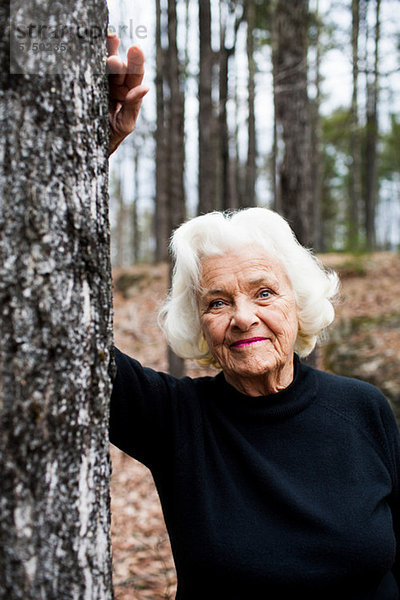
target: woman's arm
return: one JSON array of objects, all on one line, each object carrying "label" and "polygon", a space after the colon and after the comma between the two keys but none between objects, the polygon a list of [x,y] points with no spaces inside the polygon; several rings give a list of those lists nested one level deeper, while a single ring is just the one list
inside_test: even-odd
[{"label": "woman's arm", "polygon": [[149,467],[162,455],[171,438],[173,428],[171,424],[176,400],[182,392],[180,381],[169,375],[142,366],[139,362],[114,348],[116,368],[116,374],[113,381],[113,388],[110,407],[110,421],[109,425],[110,441],[121,450]]}]

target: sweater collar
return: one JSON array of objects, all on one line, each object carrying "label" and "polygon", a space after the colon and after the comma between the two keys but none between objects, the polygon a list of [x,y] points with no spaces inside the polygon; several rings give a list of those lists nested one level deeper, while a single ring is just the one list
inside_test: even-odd
[{"label": "sweater collar", "polygon": [[294,377],[292,383],[286,388],[274,394],[263,396],[248,396],[238,391],[226,381],[223,372],[219,373],[215,378],[218,388],[218,403],[225,412],[235,414],[242,419],[277,420],[289,418],[299,413],[309,406],[316,397],[316,379],[314,369],[302,363],[295,353],[294,358]]}]

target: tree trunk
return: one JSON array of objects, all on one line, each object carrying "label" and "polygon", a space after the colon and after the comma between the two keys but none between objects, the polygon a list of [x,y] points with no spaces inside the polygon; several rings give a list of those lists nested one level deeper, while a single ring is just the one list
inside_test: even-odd
[{"label": "tree trunk", "polygon": [[[228,82],[228,65],[230,54],[230,50],[222,45],[219,52],[219,109],[218,113],[219,119],[219,149],[220,159],[219,163],[220,167],[220,210],[226,210],[232,207],[232,196],[230,172],[229,135],[227,118]],[[224,42],[225,33],[221,37],[221,42]],[[222,24],[221,25],[221,30],[224,31]]]},{"label": "tree trunk", "polygon": [[[168,197],[169,219],[169,236],[185,219],[185,197],[184,180],[185,154],[184,123],[184,95],[182,77],[177,45],[177,23],[176,0],[168,0],[168,54],[167,58],[168,70],[169,99],[168,106],[168,138],[169,142],[168,163]],[[184,360],[172,354],[169,350],[169,372],[178,377],[183,375],[184,369]]]},{"label": "tree trunk", "polygon": [[[0,329],[0,470],[1,494],[0,547],[0,599],[5,600],[108,600],[112,597],[110,548],[108,407],[111,388],[109,370],[112,341],[112,305],[109,248],[108,197],[108,121],[106,80],[104,75],[106,4],[103,0],[65,0],[61,3],[42,0],[26,0],[12,3],[12,15],[18,17],[19,28],[60,23],[69,29],[62,57],[55,54],[55,37],[44,41],[54,49],[26,58],[22,45],[15,47],[10,76],[8,3],[1,3],[0,14],[3,34],[0,41],[1,80],[0,107],[2,139],[0,165]],[[90,28],[85,32],[82,23]]]},{"label": "tree trunk", "polygon": [[117,213],[116,226],[114,231],[115,235],[116,252],[115,261],[112,266],[120,267],[124,266],[124,259],[125,251],[124,253],[125,239],[125,226],[126,222],[125,207],[122,189],[123,168],[120,162],[118,165],[118,174],[115,181],[114,193],[114,197],[117,202]]},{"label": "tree trunk", "polygon": [[322,138],[320,108],[321,104],[321,43],[320,39],[321,35],[321,20],[319,12],[319,0],[317,0],[315,8],[315,27],[316,33],[314,42],[315,58],[315,70],[314,75],[315,93],[315,97],[311,105],[311,144],[312,150],[311,154],[312,166],[312,189],[314,217],[314,226],[315,230],[314,245],[315,250],[321,252],[326,250],[324,230],[324,224],[322,221],[322,164],[323,160],[322,155]]},{"label": "tree trunk", "polygon": [[238,73],[242,66],[237,63],[237,58],[235,55],[235,82],[234,93],[235,121],[233,134],[234,144],[234,154],[231,160],[234,179],[234,186],[236,206],[238,207],[244,207],[246,201],[245,196],[246,174],[246,163],[242,162],[240,156],[240,142],[241,138],[240,131],[240,124],[239,107],[240,103],[239,96],[239,88],[242,84],[239,80]]},{"label": "tree trunk", "polygon": [[135,148],[134,161],[134,173],[135,175],[133,183],[133,189],[132,210],[131,214],[132,234],[131,246],[132,252],[132,262],[137,263],[140,258],[140,248],[141,244],[140,235],[140,229],[138,220],[139,216],[138,206],[139,202],[139,187],[138,183],[139,179],[139,175],[140,157],[139,150]]},{"label": "tree trunk", "polygon": [[247,51],[248,73],[248,145],[247,154],[245,191],[242,202],[242,206],[249,207],[256,205],[256,159],[257,155],[256,142],[255,111],[255,71],[254,48],[255,10],[255,0],[246,0],[247,34],[247,40],[246,47]]},{"label": "tree trunk", "polygon": [[295,2],[288,0],[277,0],[273,14],[273,46],[272,50],[274,87],[274,99],[277,139],[277,149],[282,154],[277,157],[278,181],[277,192],[280,196],[276,203],[281,209],[284,217],[287,218],[301,243],[311,247],[314,243],[314,224],[311,176],[311,151],[310,114],[307,90],[308,4],[307,0],[299,0]]},{"label": "tree trunk", "polygon": [[199,195],[198,214],[210,212],[216,208],[216,146],[215,141],[216,127],[212,95],[214,56],[211,44],[211,11],[210,0],[202,0],[199,4],[199,114],[198,118],[199,140],[199,162],[198,191]]},{"label": "tree trunk", "polygon": [[[220,33],[219,64],[218,63],[219,75],[219,100],[218,113],[219,135],[219,153],[218,168],[220,169],[219,186],[219,195],[220,199],[218,208],[222,210],[236,209],[239,195],[235,189],[236,181],[235,165],[232,163],[229,145],[230,141],[227,117],[227,104],[229,96],[229,65],[230,57],[235,54],[237,35],[238,30],[243,18],[243,14],[239,16],[236,11],[237,5],[237,2],[223,2],[219,3]],[[229,46],[227,44],[227,37],[233,40]]]},{"label": "tree trunk", "polygon": [[[275,78],[273,75],[273,99],[274,97],[273,106],[274,104],[273,112],[273,136],[271,152],[271,163],[270,167],[272,196],[273,200],[273,209],[280,214],[283,214],[281,195],[279,192],[279,184],[278,175],[279,171],[278,162],[278,143],[277,124],[276,113],[277,109],[276,105],[275,82]],[[274,67],[273,72],[274,74]]]},{"label": "tree trunk", "polygon": [[167,115],[166,114],[166,104],[164,96],[164,82],[166,62],[165,57],[165,52],[162,47],[161,12],[160,0],[156,0],[156,118],[157,122],[155,135],[156,149],[156,188],[155,211],[155,234],[156,242],[155,261],[168,261],[169,221],[168,192],[168,154],[167,139],[168,132],[166,126]]},{"label": "tree trunk", "polygon": [[366,243],[368,251],[373,251],[375,247],[375,210],[377,202],[378,190],[377,159],[378,129],[378,107],[379,85],[379,53],[380,31],[380,0],[376,0],[375,37],[375,41],[374,60],[372,74],[367,73],[367,99],[366,122],[365,172],[365,213]]},{"label": "tree trunk", "polygon": [[360,0],[352,0],[351,8],[352,12],[352,95],[350,115],[350,153],[352,162],[349,172],[349,218],[348,241],[349,248],[355,250],[359,248],[360,215],[361,189],[361,146],[358,111],[358,89],[359,67],[359,54],[358,50],[360,15]]}]

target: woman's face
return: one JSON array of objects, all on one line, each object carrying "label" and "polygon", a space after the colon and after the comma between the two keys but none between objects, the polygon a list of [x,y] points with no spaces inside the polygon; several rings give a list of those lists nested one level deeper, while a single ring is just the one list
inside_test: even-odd
[{"label": "woman's face", "polygon": [[280,261],[269,254],[261,246],[250,245],[220,256],[214,256],[204,259],[202,263],[202,286],[199,296],[200,316],[203,334],[213,356],[219,363],[228,382],[241,391],[250,395],[264,395],[278,391],[289,385],[293,378],[293,353],[298,330],[297,310],[293,291],[290,282]]}]

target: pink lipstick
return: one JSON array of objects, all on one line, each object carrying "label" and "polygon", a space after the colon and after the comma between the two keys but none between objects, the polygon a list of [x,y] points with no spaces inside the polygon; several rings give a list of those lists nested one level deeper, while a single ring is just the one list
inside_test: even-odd
[{"label": "pink lipstick", "polygon": [[239,340],[238,341],[231,344],[231,347],[238,348],[247,346],[255,343],[258,342],[266,340],[268,338],[262,337],[255,337],[247,339]]}]

